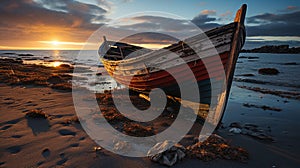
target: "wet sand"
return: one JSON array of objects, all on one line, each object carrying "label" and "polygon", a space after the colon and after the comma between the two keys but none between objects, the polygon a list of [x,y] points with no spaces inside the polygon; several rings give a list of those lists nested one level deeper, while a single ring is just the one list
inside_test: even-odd
[{"label": "wet sand", "polygon": [[[0,88],[0,110],[1,114],[0,127],[0,167],[113,167],[163,167],[153,162],[148,158],[133,158],[120,156],[99,148],[97,144],[86,134],[77,120],[73,104],[72,95],[69,89],[59,88],[53,88],[47,75],[46,84],[41,85],[38,83],[33,84],[11,83],[1,81]],[[269,101],[275,100],[282,111],[273,111],[243,106],[243,102],[236,100],[238,97],[233,94],[241,88],[233,86],[232,94],[223,121],[223,128],[219,129],[216,133],[224,138],[234,146],[241,147],[248,151],[249,155],[249,159],[244,162],[218,159],[206,162],[195,158],[186,158],[172,167],[283,167],[297,167],[300,163],[300,148],[298,131],[300,126],[298,121],[299,117],[294,109],[299,101],[294,99],[288,99],[265,94],[259,95],[255,92],[248,90],[245,94],[251,95],[253,100],[254,95],[260,96]],[[275,141],[271,142],[257,139],[247,135],[229,133],[229,126],[231,122],[250,123],[255,124],[261,129],[267,132],[273,137]],[[38,111],[42,113],[36,117],[31,117],[25,114]],[[55,74],[62,75],[62,71],[56,71]],[[269,127],[272,131],[268,132]],[[45,118],[42,117],[46,114]]]}]

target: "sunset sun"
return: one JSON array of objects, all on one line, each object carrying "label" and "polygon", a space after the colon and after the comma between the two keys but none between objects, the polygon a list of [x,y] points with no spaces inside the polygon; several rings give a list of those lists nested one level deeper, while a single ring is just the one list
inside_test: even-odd
[{"label": "sunset sun", "polygon": [[59,43],[59,42],[55,40],[50,43],[53,45],[58,45]]}]

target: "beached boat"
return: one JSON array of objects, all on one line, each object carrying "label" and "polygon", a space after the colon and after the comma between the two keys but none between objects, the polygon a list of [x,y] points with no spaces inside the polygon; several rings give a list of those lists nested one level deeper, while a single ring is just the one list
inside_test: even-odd
[{"label": "beached boat", "polygon": [[[157,50],[152,50],[121,42],[108,41],[105,37],[103,42],[99,49],[100,58],[107,71],[117,82],[126,86],[133,90],[146,93],[155,88],[162,88],[168,96],[180,97],[180,90],[178,86],[183,83],[188,84],[191,79],[186,68],[186,64],[193,73],[192,77],[196,79],[199,88],[201,103],[210,104],[211,96],[211,80],[217,81],[220,76],[221,72],[225,72],[226,83],[227,85],[225,104],[226,104],[228,97],[233,77],[236,62],[240,51],[245,41],[245,34],[244,21],[247,6],[243,5],[237,12],[234,22],[205,32],[206,36],[211,41],[216,52],[213,52],[212,48],[207,44],[207,40],[204,38],[203,34],[197,35],[164,48]],[[177,53],[183,61],[179,61],[172,53]],[[176,79],[168,72],[176,73]],[[209,74],[206,68],[208,65],[211,69]],[[201,53],[201,59],[197,54]],[[219,65],[217,60],[222,63]],[[164,67],[162,68],[155,68],[157,67]]]}]

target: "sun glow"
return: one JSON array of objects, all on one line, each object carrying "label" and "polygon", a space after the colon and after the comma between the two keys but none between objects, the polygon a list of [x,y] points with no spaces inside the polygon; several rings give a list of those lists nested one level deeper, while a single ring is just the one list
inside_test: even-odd
[{"label": "sun glow", "polygon": [[57,62],[53,62],[53,67],[57,67],[61,65],[63,63],[59,62],[55,61]]},{"label": "sun glow", "polygon": [[57,44],[58,46],[59,42],[55,40],[51,42],[51,44],[56,46]]},{"label": "sun glow", "polygon": [[49,49],[60,50],[72,50],[76,49],[76,50],[80,49],[84,46],[87,46],[90,50],[90,48],[93,49],[98,47],[98,44],[81,42],[66,41],[50,40],[48,41],[36,41],[38,42],[42,45],[39,46],[43,46],[41,48]]}]

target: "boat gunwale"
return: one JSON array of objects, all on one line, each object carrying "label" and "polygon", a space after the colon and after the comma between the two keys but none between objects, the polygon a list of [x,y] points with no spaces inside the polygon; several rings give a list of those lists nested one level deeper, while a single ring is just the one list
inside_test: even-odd
[{"label": "boat gunwale", "polygon": [[[125,59],[117,60],[111,60],[101,57],[100,56],[101,61],[104,61],[111,64],[122,64],[136,62],[141,61],[145,59],[147,59],[147,57],[153,57],[153,55],[161,55],[167,52],[171,52],[172,48],[169,48],[167,47],[172,47],[172,45],[176,45],[173,48],[179,47],[177,46],[180,44],[175,43],[168,46],[157,50],[153,50],[149,52],[139,56],[131,58]],[[216,32],[225,32],[221,30],[227,29],[225,30],[233,30],[228,33],[234,33],[237,27],[237,25],[236,27],[237,22],[231,22],[231,23],[218,27],[212,29],[201,33],[194,36],[188,38],[183,41],[184,42],[191,40],[194,40],[190,42],[188,42],[188,44],[193,43],[197,43],[199,39],[196,37],[203,36],[206,38],[204,39],[212,39],[209,37],[218,37],[219,35],[220,34]],[[211,45],[211,48],[215,48],[215,47],[211,41],[210,40]]]}]

